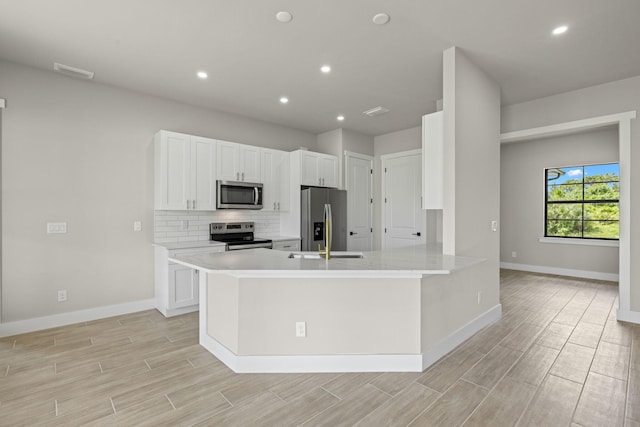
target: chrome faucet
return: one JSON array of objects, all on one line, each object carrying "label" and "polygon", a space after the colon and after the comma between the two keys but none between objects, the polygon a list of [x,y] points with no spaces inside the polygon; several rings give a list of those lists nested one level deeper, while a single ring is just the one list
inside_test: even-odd
[{"label": "chrome faucet", "polygon": [[324,220],[325,242],[325,248],[326,249],[322,250],[319,243],[319,254],[324,255],[326,260],[330,260],[330,254],[332,234],[332,221],[331,204],[324,204]]}]

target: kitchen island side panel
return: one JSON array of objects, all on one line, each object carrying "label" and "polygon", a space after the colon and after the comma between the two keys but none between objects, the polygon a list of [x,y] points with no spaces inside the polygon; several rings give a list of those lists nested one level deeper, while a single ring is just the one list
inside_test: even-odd
[{"label": "kitchen island side panel", "polygon": [[207,334],[216,340],[234,353],[238,354],[238,340],[239,332],[238,325],[239,303],[239,279],[225,274],[208,273],[207,280]]},{"label": "kitchen island side panel", "polygon": [[[420,279],[353,279],[320,278],[314,279],[286,278],[271,278],[257,279],[241,278],[239,282],[239,328],[238,355],[313,355],[386,354],[420,354]],[[296,337],[296,322],[305,322],[306,337]]]}]

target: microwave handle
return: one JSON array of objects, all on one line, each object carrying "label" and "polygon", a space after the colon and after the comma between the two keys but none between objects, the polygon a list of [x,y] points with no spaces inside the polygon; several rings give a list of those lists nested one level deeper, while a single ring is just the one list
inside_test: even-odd
[{"label": "microwave handle", "polygon": [[257,205],[259,200],[259,192],[258,187],[254,187],[254,205]]}]

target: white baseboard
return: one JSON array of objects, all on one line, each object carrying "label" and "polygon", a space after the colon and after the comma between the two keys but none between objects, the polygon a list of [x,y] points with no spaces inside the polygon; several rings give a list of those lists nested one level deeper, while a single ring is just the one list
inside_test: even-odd
[{"label": "white baseboard", "polygon": [[201,333],[200,344],[236,373],[319,373],[342,372],[422,372],[422,356],[418,354],[382,355],[373,354],[355,355],[293,355],[271,356],[238,356],[209,335]]},{"label": "white baseboard", "polygon": [[500,264],[500,268],[531,272],[557,275],[590,279],[619,282],[619,274],[582,270],[569,269],[553,267],[501,262]]},{"label": "white baseboard", "polygon": [[439,342],[426,352],[422,354],[422,370],[425,370],[467,339],[475,334],[485,327],[490,325],[501,319],[501,303],[492,308],[471,321],[448,336]]},{"label": "white baseboard", "polygon": [[200,344],[236,373],[309,373],[332,372],[420,372],[441,358],[454,348],[486,326],[500,319],[501,315],[501,305],[497,305],[470,322],[423,354],[390,354],[332,355],[294,355],[272,356],[238,356],[206,333],[205,329],[201,327],[200,336]]},{"label": "white baseboard", "polygon": [[628,310],[624,310],[618,309],[617,312],[616,318],[620,321],[630,322],[631,323],[640,324],[640,312]]},{"label": "white baseboard", "polygon": [[194,312],[199,310],[199,305],[196,305],[185,307],[173,309],[167,309],[159,308],[156,304],[155,308],[167,318]]},{"label": "white baseboard", "polygon": [[0,337],[4,337],[31,332],[63,326],[115,316],[147,310],[155,308],[155,299],[149,299],[115,305],[98,307],[82,310],[23,320],[5,323],[0,324]]}]

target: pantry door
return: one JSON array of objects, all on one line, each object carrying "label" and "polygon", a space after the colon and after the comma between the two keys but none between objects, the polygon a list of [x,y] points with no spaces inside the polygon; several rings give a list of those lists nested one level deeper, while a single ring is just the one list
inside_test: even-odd
[{"label": "pantry door", "polygon": [[426,240],[426,212],[422,208],[421,198],[422,190],[422,164],[421,149],[381,156],[383,177],[382,184],[382,214],[383,236],[382,240],[383,248],[394,248],[425,244]]},{"label": "pantry door", "polygon": [[347,250],[352,251],[369,251],[373,250],[373,206],[372,185],[373,157],[346,151],[345,156],[345,187],[347,191]]}]

